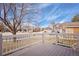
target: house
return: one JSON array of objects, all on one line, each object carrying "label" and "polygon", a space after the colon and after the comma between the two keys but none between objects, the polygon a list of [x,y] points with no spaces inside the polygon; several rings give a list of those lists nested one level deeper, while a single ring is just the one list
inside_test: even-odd
[{"label": "house", "polygon": [[72,22],[70,23],[66,23],[58,24],[58,28],[55,29],[59,29],[63,32],[68,33],[79,33],[79,22]]},{"label": "house", "polygon": [[79,33],[79,22],[73,22],[66,25],[66,32],[69,33]]},{"label": "house", "polygon": [[46,27],[46,29],[45,27],[43,31],[47,33],[51,33],[52,32],[52,28],[48,27]]}]

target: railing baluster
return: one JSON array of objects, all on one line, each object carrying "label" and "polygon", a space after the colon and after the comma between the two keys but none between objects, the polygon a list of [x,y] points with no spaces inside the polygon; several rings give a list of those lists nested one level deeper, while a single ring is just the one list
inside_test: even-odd
[{"label": "railing baluster", "polygon": [[5,47],[5,52],[7,52],[7,44],[8,46],[7,42],[7,38],[6,36]]}]

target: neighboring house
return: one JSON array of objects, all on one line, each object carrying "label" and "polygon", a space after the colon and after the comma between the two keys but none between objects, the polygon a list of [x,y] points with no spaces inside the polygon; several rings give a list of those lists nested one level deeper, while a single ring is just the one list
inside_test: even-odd
[{"label": "neighboring house", "polygon": [[24,23],[23,25],[22,23],[21,30],[23,32],[28,32],[32,31],[33,27],[29,24],[28,23]]},{"label": "neighboring house", "polygon": [[58,28],[57,26],[56,30],[60,29],[59,30],[59,31],[67,33],[79,33],[79,22],[72,22],[70,23],[66,23],[58,24]]},{"label": "neighboring house", "polygon": [[69,23],[66,27],[66,32],[69,33],[79,33],[79,22],[71,22],[73,23]]},{"label": "neighboring house", "polygon": [[65,31],[63,25],[64,24],[58,24],[54,25],[54,31],[58,33],[64,33]]},{"label": "neighboring house", "polygon": [[33,32],[40,32],[40,28],[38,27],[37,27],[33,29]]},{"label": "neighboring house", "polygon": [[52,28],[48,27],[46,27],[46,29],[45,27],[43,31],[47,33],[51,33],[52,32]]}]

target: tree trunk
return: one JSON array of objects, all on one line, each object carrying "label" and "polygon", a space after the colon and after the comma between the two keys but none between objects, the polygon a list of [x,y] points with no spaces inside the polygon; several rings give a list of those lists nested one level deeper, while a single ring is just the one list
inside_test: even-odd
[{"label": "tree trunk", "polygon": [[14,42],[18,41],[16,40],[16,36],[14,35],[16,35],[16,31],[14,31],[13,34],[13,42]]}]

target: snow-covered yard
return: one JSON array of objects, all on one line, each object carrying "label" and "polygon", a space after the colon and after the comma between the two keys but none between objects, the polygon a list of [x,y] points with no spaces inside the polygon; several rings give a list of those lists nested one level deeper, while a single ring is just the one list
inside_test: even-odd
[{"label": "snow-covered yard", "polygon": [[[17,32],[16,36],[17,35],[20,34],[24,34],[35,33],[33,34],[38,33],[44,33],[42,32],[28,32],[30,33],[26,32]],[[8,32],[3,32],[2,35],[5,36],[14,35],[12,33]]]}]

